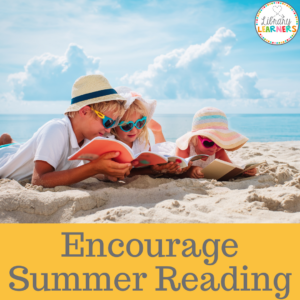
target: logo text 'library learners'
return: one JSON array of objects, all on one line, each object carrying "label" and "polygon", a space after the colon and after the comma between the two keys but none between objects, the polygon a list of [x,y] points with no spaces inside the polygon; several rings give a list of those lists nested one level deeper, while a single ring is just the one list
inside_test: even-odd
[{"label": "logo text 'library learners'", "polygon": [[294,8],[287,3],[278,1],[273,1],[275,2],[270,2],[262,6],[258,11],[255,18],[255,27],[258,34],[261,39],[267,43],[274,45],[280,45],[285,44],[290,41],[294,38],[298,30],[299,25],[299,21],[298,16]]}]

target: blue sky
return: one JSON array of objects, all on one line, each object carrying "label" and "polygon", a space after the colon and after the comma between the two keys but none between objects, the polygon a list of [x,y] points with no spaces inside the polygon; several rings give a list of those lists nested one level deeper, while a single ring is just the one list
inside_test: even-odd
[{"label": "blue sky", "polygon": [[[87,74],[98,73],[104,74],[113,86],[127,85],[142,93],[146,97],[158,99],[157,113],[192,113],[204,106],[211,105],[218,107],[229,113],[300,113],[300,38],[299,33],[290,43],[279,46],[272,46],[265,43],[258,37],[254,28],[254,16],[265,1],[188,1],[86,1],[82,0],[62,1],[18,1],[0,1],[0,95],[1,113],[62,113],[70,101],[72,84],[77,77]],[[287,2],[300,12],[300,2],[295,0]]]}]

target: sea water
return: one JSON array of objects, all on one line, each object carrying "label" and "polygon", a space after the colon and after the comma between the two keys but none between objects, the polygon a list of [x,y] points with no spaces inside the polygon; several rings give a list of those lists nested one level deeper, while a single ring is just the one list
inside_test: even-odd
[{"label": "sea water", "polygon": [[[238,132],[249,138],[249,142],[264,142],[291,141],[300,140],[300,114],[228,114],[229,128]],[[50,120],[56,118],[62,118],[64,115],[39,115],[34,114],[30,115],[0,115],[0,134],[7,132],[18,142],[26,142],[37,130],[37,129]],[[164,135],[167,141],[175,142],[177,138],[191,130],[193,114],[157,114],[153,118],[162,125]],[[151,134],[151,143],[155,142]]]}]

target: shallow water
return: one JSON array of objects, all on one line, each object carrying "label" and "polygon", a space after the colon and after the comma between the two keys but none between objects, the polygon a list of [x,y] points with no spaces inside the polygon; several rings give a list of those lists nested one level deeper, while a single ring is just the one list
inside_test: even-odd
[{"label": "shallow water", "polygon": [[[300,140],[300,114],[294,114],[228,114],[229,127],[248,137],[250,142],[266,142]],[[62,118],[64,115],[0,115],[0,133],[8,132],[17,142],[25,142],[36,132],[38,128],[48,121],[54,118]],[[175,142],[176,139],[191,129],[193,114],[159,114],[154,117],[162,126],[166,140]],[[153,137],[151,137],[151,141],[153,142]]]}]

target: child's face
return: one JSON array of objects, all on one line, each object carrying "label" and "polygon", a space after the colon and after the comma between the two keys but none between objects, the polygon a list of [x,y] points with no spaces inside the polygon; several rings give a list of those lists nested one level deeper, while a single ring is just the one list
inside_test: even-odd
[{"label": "child's face", "polygon": [[[208,148],[204,147],[202,143],[198,137],[197,139],[197,143],[198,141],[197,147],[200,153],[203,154],[210,155],[210,156],[215,154],[220,149],[215,143],[212,147]],[[203,138],[205,138],[204,136]]]},{"label": "child's face", "polygon": [[[95,118],[94,113],[95,112],[91,111],[89,112],[90,116],[89,118],[86,118],[86,122],[84,126],[84,134],[85,138],[90,139],[90,140],[96,137],[100,137],[104,136],[105,133],[109,133],[111,129],[111,128],[108,129],[103,126],[103,120],[97,116],[97,118]],[[107,110],[104,114],[106,116],[113,119],[113,120],[117,120],[118,114],[113,111],[112,111]]]},{"label": "child's face", "polygon": [[[116,128],[116,132],[120,140],[126,143],[131,143],[135,141],[140,134],[142,129],[138,129],[135,125],[132,130],[128,132],[124,132],[118,125]],[[133,112],[127,117],[126,118],[128,121],[132,121],[135,123],[137,120],[142,118],[143,117],[140,113],[136,112]],[[123,121],[126,119],[124,117],[120,120]]]}]

